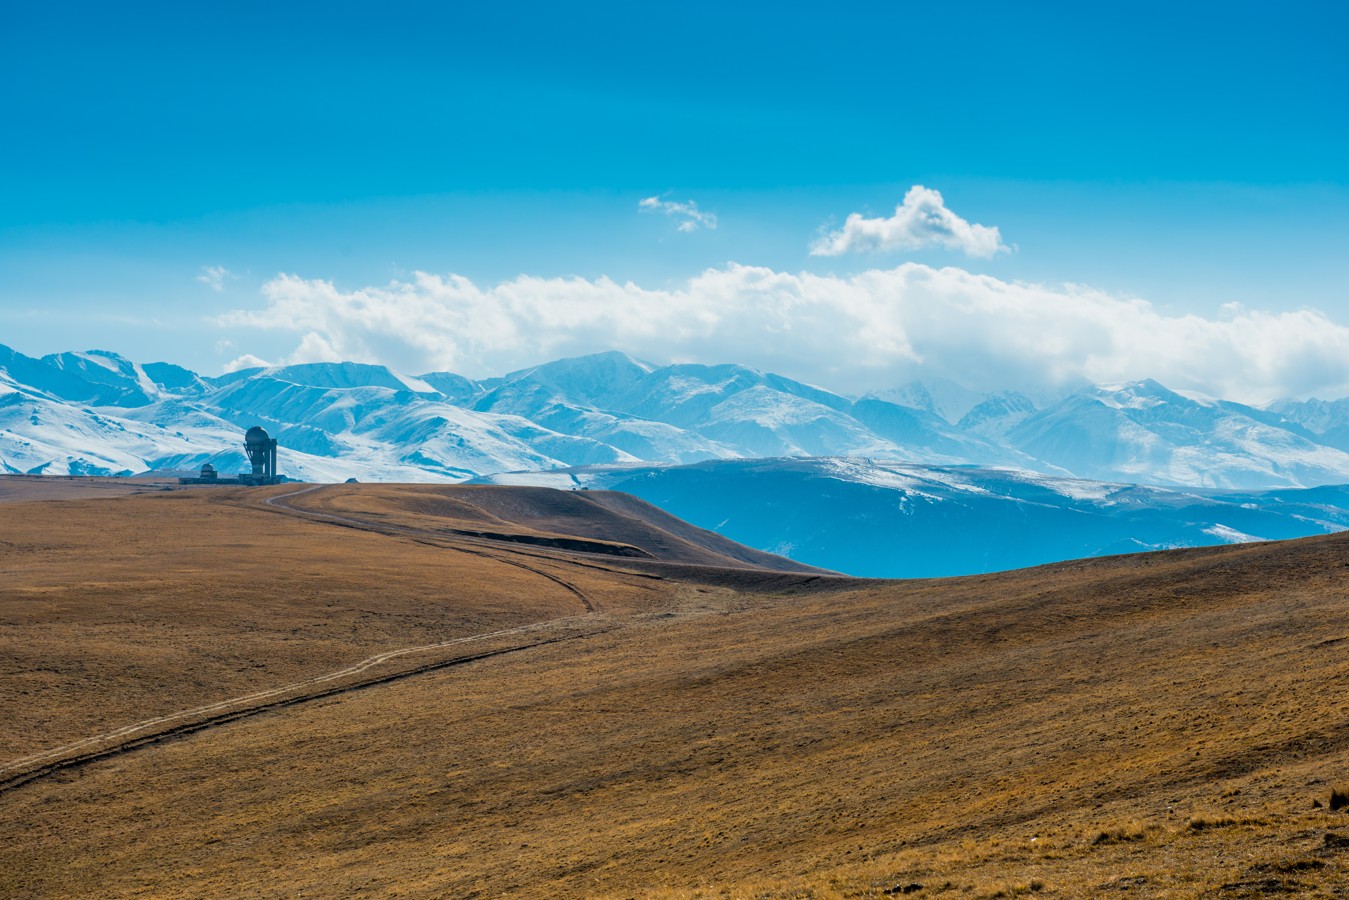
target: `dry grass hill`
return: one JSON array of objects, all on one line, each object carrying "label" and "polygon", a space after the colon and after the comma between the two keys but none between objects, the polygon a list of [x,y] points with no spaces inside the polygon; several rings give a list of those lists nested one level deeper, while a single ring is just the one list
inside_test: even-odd
[{"label": "dry grass hill", "polygon": [[963,579],[882,583],[842,578],[739,547],[620,495],[495,487],[348,486],[173,490],[146,482],[125,496],[98,496],[92,482],[34,484],[0,480],[0,689],[0,896],[811,897],[1349,896],[1349,812],[1329,809],[1333,790],[1349,786],[1349,537],[1115,557]]}]

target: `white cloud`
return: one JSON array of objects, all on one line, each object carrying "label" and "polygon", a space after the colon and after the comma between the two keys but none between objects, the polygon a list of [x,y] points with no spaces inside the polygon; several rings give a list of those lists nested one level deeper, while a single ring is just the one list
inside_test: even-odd
[{"label": "white cloud", "polygon": [[1219,318],[1166,314],[1144,300],[1116,297],[1090,288],[1012,283],[962,270],[909,263],[846,277],[786,273],[741,264],[708,270],[675,289],[653,289],[602,279],[520,277],[486,288],[460,276],[417,273],[413,279],[352,291],[340,290],[330,282],[283,275],[266,282],[264,308],[234,311],[218,318],[220,325],[293,332],[300,342],[288,362],[323,359],[383,362],[405,371],[452,370],[477,378],[561,357],[617,348],[654,362],[737,362],[851,393],[896,385],[918,376],[944,376],[977,389],[1034,389],[1152,377],[1170,386],[1250,402],[1314,392],[1338,397],[1349,393],[1349,329],[1312,310],[1272,313],[1242,308],[1224,308]]},{"label": "white cloud", "polygon": [[311,331],[304,335],[295,351],[288,355],[283,361],[284,366],[306,363],[356,361],[352,355],[344,355],[329,339],[318,333]]},{"label": "white cloud", "polygon": [[210,287],[214,291],[218,293],[223,292],[226,279],[233,279],[238,277],[223,266],[202,266],[195,280]]},{"label": "white cloud", "polygon": [[680,219],[677,230],[686,233],[696,231],[700,226],[714,231],[717,227],[717,216],[713,213],[699,210],[695,201],[680,202],[663,200],[658,195],[642,199],[638,205],[640,210],[659,213]]},{"label": "white cloud", "polygon": [[266,368],[272,366],[269,362],[251,354],[244,354],[230,361],[223,366],[223,372],[227,374],[233,372],[245,369],[258,368]]},{"label": "white cloud", "polygon": [[866,218],[855,212],[848,216],[842,229],[826,234],[811,246],[812,255],[835,256],[853,252],[914,250],[935,246],[977,257],[987,258],[1008,250],[1002,239],[998,228],[970,223],[948,209],[938,191],[916,184],[908,191],[891,218]]}]

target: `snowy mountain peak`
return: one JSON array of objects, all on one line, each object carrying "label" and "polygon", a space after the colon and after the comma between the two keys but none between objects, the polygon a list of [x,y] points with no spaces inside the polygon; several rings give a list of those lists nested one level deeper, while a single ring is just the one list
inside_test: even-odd
[{"label": "snowy mountain peak", "polygon": [[1169,389],[1153,379],[1145,379],[1136,381],[1095,385],[1083,389],[1079,394],[1092,397],[1105,405],[1117,408],[1144,409],[1167,403],[1173,403],[1187,399],[1180,394]]},{"label": "snowy mountain peak", "polygon": [[1349,398],[1327,401],[1311,398],[1305,401],[1287,399],[1276,401],[1267,406],[1267,411],[1296,423],[1318,438],[1322,442],[1342,450],[1349,451]]},{"label": "snowy mountain peak", "polygon": [[435,395],[440,393],[423,379],[397,373],[382,365],[348,362],[336,363],[309,363],[263,369],[249,370],[249,377],[265,377],[303,386],[333,389],[349,389],[371,387],[381,387],[420,394]]},{"label": "snowy mountain peak", "polygon": [[137,407],[157,400],[163,392],[138,365],[117,354],[103,351],[70,352],[45,356],[38,360],[31,359],[4,348],[8,354],[6,367],[14,380],[48,396],[63,400],[101,406]]},{"label": "snowy mountain peak", "polygon": [[941,417],[951,424],[955,424],[975,406],[984,399],[983,395],[946,378],[933,378],[913,381],[901,387],[871,393],[866,396],[899,405],[925,410]]},{"label": "snowy mountain peak", "polygon": [[618,351],[609,351],[558,360],[508,374],[503,380],[507,384],[523,381],[530,381],[552,389],[561,396],[587,405],[599,397],[627,390],[635,383],[655,370],[655,366]]},{"label": "snowy mountain peak", "polygon": [[166,393],[182,396],[199,394],[210,389],[210,384],[191,370],[173,364],[162,362],[154,362],[141,365],[142,370]]},{"label": "snowy mountain peak", "polygon": [[432,372],[419,375],[418,379],[433,389],[449,402],[462,406],[471,405],[473,401],[482,395],[486,390],[482,383],[451,372]]},{"label": "snowy mountain peak", "polygon": [[1005,391],[990,395],[967,412],[956,424],[959,429],[990,438],[1001,438],[1012,428],[1036,412],[1036,404],[1028,397],[1016,391]]},{"label": "snowy mountain peak", "polygon": [[119,354],[101,350],[90,350],[81,352],[72,351],[58,354],[52,354],[42,357],[43,361],[57,368],[64,369],[86,371],[90,367],[101,368],[116,374],[125,373],[134,369],[136,365]]},{"label": "snowy mountain peak", "polygon": [[133,406],[141,405],[159,397],[162,391],[140,366],[118,354],[100,350],[92,350],[83,352],[69,352],[44,356],[42,361],[56,368],[77,376],[90,383],[105,386],[123,393],[116,401],[102,400],[106,405]]}]

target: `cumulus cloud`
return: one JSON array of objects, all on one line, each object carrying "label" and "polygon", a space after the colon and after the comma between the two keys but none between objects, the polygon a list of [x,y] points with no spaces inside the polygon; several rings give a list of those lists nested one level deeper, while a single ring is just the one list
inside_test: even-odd
[{"label": "cumulus cloud", "polygon": [[855,212],[848,216],[842,229],[826,234],[811,246],[812,255],[831,256],[870,251],[888,252],[940,247],[975,257],[987,258],[1008,250],[1002,239],[998,228],[970,223],[948,209],[938,191],[916,184],[906,194],[903,200],[890,218],[866,218]]},{"label": "cumulus cloud", "polygon": [[237,277],[224,266],[202,266],[195,280],[206,285],[217,293],[223,292],[226,279],[232,279]]},{"label": "cumulus cloud", "polygon": [[853,394],[903,383],[915,377],[943,376],[979,390],[1041,389],[1151,377],[1173,387],[1251,402],[1314,392],[1338,397],[1349,393],[1349,329],[1312,310],[1275,313],[1229,307],[1217,318],[1167,314],[1142,299],[1118,297],[1085,287],[1013,283],[963,270],[910,263],[846,277],[786,272],[740,265],[708,270],[675,289],[651,289],[607,279],[521,277],[483,287],[462,276],[418,273],[410,280],[348,291],[327,282],[283,274],[266,283],[262,308],[229,312],[217,320],[222,326],[293,332],[297,348],[287,362],[327,359],[382,362],[405,371],[451,370],[475,377],[494,375],[561,357],[617,348],[653,362],[737,362]]},{"label": "cumulus cloud", "polygon": [[266,368],[272,366],[269,362],[251,354],[244,354],[223,365],[223,373],[229,373],[245,369],[260,368]]},{"label": "cumulus cloud", "polygon": [[702,227],[714,231],[717,227],[717,216],[713,213],[699,210],[695,201],[679,202],[665,200],[658,196],[643,198],[638,205],[640,211],[660,213],[680,220],[676,230],[687,233],[695,231]]}]

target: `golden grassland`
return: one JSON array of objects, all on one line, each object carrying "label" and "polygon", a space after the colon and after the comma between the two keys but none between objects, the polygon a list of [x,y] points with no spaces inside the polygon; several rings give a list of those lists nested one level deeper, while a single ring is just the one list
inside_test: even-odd
[{"label": "golden grassland", "polygon": [[[14,503],[0,508],[0,761],[95,731],[340,667],[378,652],[586,612],[576,595],[537,572],[509,562],[514,557],[478,547],[449,549],[384,535],[291,518],[256,506],[256,490],[217,488],[102,499]],[[641,608],[653,591],[644,580],[572,565],[568,578],[613,610]],[[557,562],[530,562],[545,572]]]},{"label": "golden grassland", "polygon": [[[380,647],[498,623],[577,613],[575,594],[505,559],[526,560],[585,590],[611,630],[279,710],[70,770],[0,793],[0,896],[823,897],[1344,896],[1349,879],[1349,814],[1325,807],[1349,762],[1349,538],[1328,538],[1084,561],[974,578],[886,583],[782,575],[768,593],[735,569],[668,568],[659,579],[592,556],[479,556],[402,536],[325,525],[249,507],[257,495],[220,489],[111,500],[24,504],[26,529],[4,518],[2,717],[8,756],[165,707],[350,661]],[[411,489],[355,486],[295,498],[329,510],[436,519],[435,509],[398,510]],[[230,535],[247,546],[214,550],[220,558],[254,557],[228,576],[187,560]],[[288,599],[253,600],[254,578]],[[145,542],[116,550],[138,521]],[[234,660],[257,658],[270,667],[237,672]],[[184,538],[156,551],[153,532]],[[68,711],[69,696],[99,709]],[[24,592],[62,587],[38,602]]]},{"label": "golden grassland", "polygon": [[363,485],[335,485],[318,492],[297,496],[291,504],[298,508],[397,526],[407,526],[442,535],[462,534],[528,538],[540,546],[555,538],[589,552],[709,566],[748,565],[779,571],[820,573],[825,571],[737,544],[718,535],[694,527],[633,496],[611,491],[567,491],[530,487],[418,484],[381,486],[376,492]]},{"label": "golden grassland", "polygon": [[169,489],[176,481],[149,477],[131,478],[114,478],[63,476],[24,476],[6,475],[0,478],[0,504],[41,500],[60,500],[102,498]]}]

